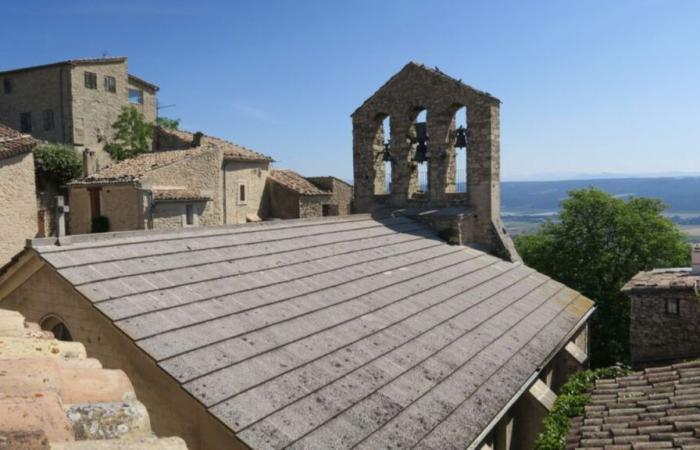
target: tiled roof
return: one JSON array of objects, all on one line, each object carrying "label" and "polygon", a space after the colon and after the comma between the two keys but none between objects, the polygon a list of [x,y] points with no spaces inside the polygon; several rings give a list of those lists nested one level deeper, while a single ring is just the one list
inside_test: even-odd
[{"label": "tiled roof", "polygon": [[20,133],[10,128],[0,124],[0,160],[25,153],[30,153],[39,142],[31,137],[31,136]]},{"label": "tiled roof", "polygon": [[156,91],[160,90],[159,86],[156,85],[136,76],[132,74],[128,74],[129,81],[130,80],[136,82],[136,83],[144,85]]},{"label": "tiled roof", "polygon": [[573,419],[566,445],[566,449],[607,450],[673,449],[700,450],[700,361],[647,369],[629,376],[611,380],[598,380],[591,394],[592,401],[585,409],[584,415]]},{"label": "tiled roof", "polygon": [[[203,134],[201,140],[201,145],[204,146],[210,145],[221,149],[225,159],[233,160],[252,161],[272,161],[271,157],[225,140]],[[157,132],[161,138],[166,138],[170,142],[174,136],[179,144],[174,148],[181,148],[187,146],[191,146],[195,133],[179,130],[174,130],[158,127]]]},{"label": "tiled roof", "polygon": [[185,188],[155,188],[151,190],[154,200],[159,201],[164,201],[175,200],[179,201],[190,200],[211,200],[211,195],[203,193],[199,191]]},{"label": "tiled roof", "polygon": [[183,450],[187,447],[181,438],[156,438],[151,429],[147,409],[137,400],[131,382],[122,370],[104,370],[98,360],[87,358],[82,343],[57,341],[51,332],[42,331],[37,324],[26,322],[20,313],[0,309],[0,449],[106,449]]},{"label": "tiled roof", "polygon": [[76,236],[56,247],[50,239],[33,240],[33,249],[99,311],[119,328],[185,389],[253,449],[288,448],[384,448],[461,449],[476,439],[524,385],[584,322],[593,309],[592,301],[522,264],[511,263],[470,248],[445,244],[430,228],[406,218],[375,219],[366,214],[342,217],[276,221],[236,226],[115,234],[110,237]]},{"label": "tiled roof", "polygon": [[11,69],[4,71],[0,71],[0,75],[10,74],[15,72],[32,71],[32,70],[48,68],[56,66],[70,65],[99,64],[103,64],[118,63],[126,61],[127,57],[105,57],[103,58],[87,58],[66,60],[58,62],[33,66]]},{"label": "tiled roof", "polygon": [[72,182],[72,184],[86,184],[111,182],[126,182],[137,181],[144,175],[152,171],[174,163],[198,156],[207,151],[204,147],[198,147],[178,150],[156,151],[141,154],[135,157],[120,161],[106,167],[98,172],[91,175]]},{"label": "tiled roof", "polygon": [[299,174],[291,170],[285,169],[274,169],[276,170],[271,170],[269,176],[275,181],[287,188],[302,195],[309,195],[313,196],[318,195],[331,195],[331,192],[320,189],[308,180]]},{"label": "tiled roof", "polygon": [[700,285],[700,275],[692,274],[690,268],[677,268],[675,269],[658,269],[640,272],[624,285],[623,291],[630,292],[652,291],[663,290],[696,290]]}]

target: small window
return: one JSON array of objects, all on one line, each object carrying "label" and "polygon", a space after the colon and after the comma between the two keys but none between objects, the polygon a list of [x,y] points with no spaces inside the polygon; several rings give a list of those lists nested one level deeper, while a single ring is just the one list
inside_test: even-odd
[{"label": "small window", "polygon": [[666,301],[666,313],[672,315],[679,315],[679,299],[675,298],[667,298]]},{"label": "small window", "polygon": [[238,187],[238,203],[243,205],[246,201],[246,185],[242,183],[240,183]]},{"label": "small window", "polygon": [[194,212],[193,205],[191,204],[187,204],[186,207],[186,225],[189,226],[193,226],[194,224]]},{"label": "small window", "polygon": [[3,81],[3,90],[5,94],[9,94],[12,92],[13,88],[13,86],[12,79],[8,78],[4,78]]},{"label": "small window", "polygon": [[54,119],[54,115],[53,110],[49,109],[43,111],[43,122],[44,130],[53,130],[55,126]]},{"label": "small window", "polygon": [[96,73],[92,72],[86,72],[88,71],[84,72],[84,76],[85,88],[90,89],[97,89],[97,77]]},{"label": "small window", "polygon": [[133,104],[143,104],[143,91],[139,89],[129,89],[129,102]]},{"label": "small window", "polygon": [[116,81],[115,77],[109,76],[105,76],[104,79],[104,87],[105,91],[113,93],[116,93]]},{"label": "small window", "polygon": [[30,112],[25,112],[20,114],[20,128],[21,132],[26,133],[31,133],[32,129],[32,125],[31,114]]}]

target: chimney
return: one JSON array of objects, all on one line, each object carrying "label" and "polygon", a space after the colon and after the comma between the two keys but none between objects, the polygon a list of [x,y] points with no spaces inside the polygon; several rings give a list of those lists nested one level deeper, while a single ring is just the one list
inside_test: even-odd
[{"label": "chimney", "polygon": [[97,163],[96,156],[95,152],[87,148],[85,148],[83,152],[83,171],[85,177],[89,176],[97,172]]},{"label": "chimney", "polygon": [[203,133],[198,131],[199,132],[194,133],[192,142],[191,146],[194,148],[199,147],[201,144],[201,140],[203,136]]},{"label": "chimney", "polygon": [[694,275],[700,275],[700,244],[693,244],[691,257],[692,259],[692,268],[691,273]]}]

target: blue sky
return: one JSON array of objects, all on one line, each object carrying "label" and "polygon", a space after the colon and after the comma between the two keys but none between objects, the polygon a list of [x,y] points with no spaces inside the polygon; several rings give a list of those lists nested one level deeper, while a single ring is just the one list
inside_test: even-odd
[{"label": "blue sky", "polygon": [[176,104],[161,114],[182,119],[183,128],[220,136],[274,156],[280,167],[291,167],[306,175],[352,176],[351,112],[408,61],[415,60],[435,67],[501,99],[502,173],[504,179],[555,178],[584,173],[627,173],[700,172],[700,1],[653,0],[467,1],[427,0],[269,1],[27,0],[4,5],[0,42],[0,70],[81,57],[128,55],[131,73],[160,85],[159,99],[162,105]]}]

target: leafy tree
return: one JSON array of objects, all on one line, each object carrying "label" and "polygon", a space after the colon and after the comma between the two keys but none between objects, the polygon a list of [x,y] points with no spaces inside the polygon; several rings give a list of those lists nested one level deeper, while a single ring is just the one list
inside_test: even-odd
[{"label": "leafy tree", "polygon": [[153,124],[145,121],[142,113],[132,106],[122,108],[121,112],[112,127],[115,130],[114,141],[106,145],[105,149],[110,155],[114,159],[118,161],[125,159],[134,157],[150,150],[154,129]]},{"label": "leafy tree", "polygon": [[666,206],[659,200],[646,198],[634,198],[628,201],[616,198],[598,189],[571,190],[568,198],[562,202],[559,221],[548,221],[537,233],[515,237],[516,246],[525,263],[595,300],[598,310],[591,323],[591,359],[593,367],[607,366],[617,362],[627,362],[629,346],[629,299],[619,291],[627,281],[640,271],[655,268],[689,265],[690,250],[683,235],[670,220],[661,215]]},{"label": "leafy tree", "polygon": [[50,179],[59,185],[64,185],[73,179],[81,176],[82,172],[82,162],[80,156],[72,146],[57,144],[40,144],[34,151],[34,157],[36,173],[40,177],[45,177]]},{"label": "leafy tree", "polygon": [[180,125],[180,119],[173,119],[165,117],[157,117],[155,121],[156,126],[162,127],[167,129],[178,130]]}]

